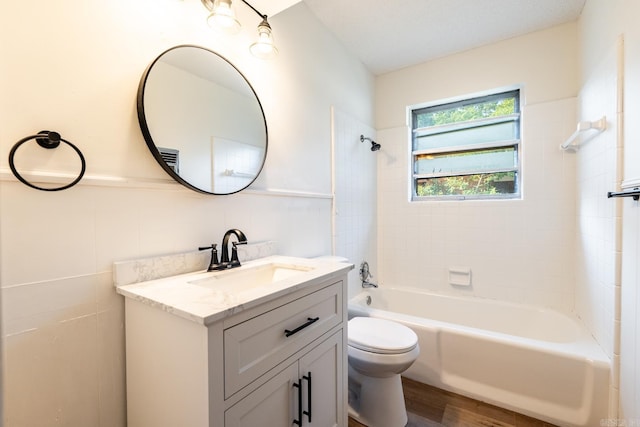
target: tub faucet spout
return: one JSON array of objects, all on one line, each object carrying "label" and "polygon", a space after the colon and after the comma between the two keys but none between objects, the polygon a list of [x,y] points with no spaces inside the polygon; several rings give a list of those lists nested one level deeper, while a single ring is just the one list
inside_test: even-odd
[{"label": "tub faucet spout", "polygon": [[378,286],[377,284],[364,280],[366,281],[362,281],[362,287],[365,288],[369,288],[373,287],[374,288],[378,288]]}]

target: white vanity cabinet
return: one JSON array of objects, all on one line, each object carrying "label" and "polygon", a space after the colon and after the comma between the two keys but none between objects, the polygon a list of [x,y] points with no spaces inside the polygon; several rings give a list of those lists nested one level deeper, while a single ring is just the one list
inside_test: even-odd
[{"label": "white vanity cabinet", "polygon": [[305,425],[314,426],[345,426],[342,402],[344,396],[342,376],[342,332],[338,331],[305,354],[297,361],[289,365],[269,379],[266,383],[255,390],[225,412],[225,427],[276,426]]},{"label": "white vanity cabinet", "polygon": [[346,331],[346,273],[282,295],[246,309],[236,310],[210,324],[203,324],[172,313],[167,307],[132,298],[125,298],[126,316],[127,396],[128,427],[281,427],[295,426],[330,427],[347,425],[346,394],[347,384]]}]

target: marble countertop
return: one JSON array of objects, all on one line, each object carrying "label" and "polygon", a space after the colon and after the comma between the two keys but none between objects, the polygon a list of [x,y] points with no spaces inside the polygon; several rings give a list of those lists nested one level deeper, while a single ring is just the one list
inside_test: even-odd
[{"label": "marble countertop", "polygon": [[[117,292],[127,298],[133,299],[203,325],[208,325],[232,315],[310,286],[340,277],[353,268],[353,264],[319,259],[310,259],[275,255],[246,262],[240,267],[229,270],[215,272],[199,271],[117,287]],[[273,264],[287,268],[291,267],[303,269],[290,277],[286,277],[257,287],[235,290],[232,286],[202,285],[208,279],[223,278],[246,273],[269,264]]]}]

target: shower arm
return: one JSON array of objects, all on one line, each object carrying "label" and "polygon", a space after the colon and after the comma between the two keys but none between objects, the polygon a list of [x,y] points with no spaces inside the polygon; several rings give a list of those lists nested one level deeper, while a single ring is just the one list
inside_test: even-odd
[{"label": "shower arm", "polygon": [[376,151],[380,150],[381,146],[381,145],[370,138],[366,137],[363,136],[365,135],[360,135],[360,142],[369,141],[371,144],[371,151]]}]

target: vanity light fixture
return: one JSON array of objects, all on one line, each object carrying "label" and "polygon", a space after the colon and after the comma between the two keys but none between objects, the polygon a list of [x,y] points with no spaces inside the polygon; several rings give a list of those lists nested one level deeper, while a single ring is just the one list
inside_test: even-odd
[{"label": "vanity light fixture", "polygon": [[220,29],[230,34],[236,34],[240,29],[241,25],[236,17],[234,8],[232,6],[231,0],[214,0],[214,2],[203,0],[203,3],[211,12],[207,19],[209,26],[213,28]]},{"label": "vanity light fixture", "polygon": [[250,46],[251,53],[255,56],[262,59],[269,59],[277,55],[277,49],[273,42],[273,37],[270,25],[267,20],[266,14],[257,28],[258,36],[258,40]]},{"label": "vanity light fixture", "polygon": [[[201,0],[204,6],[211,12],[207,20],[210,26],[220,28],[229,33],[237,33],[240,28],[240,23],[236,18],[232,4],[232,0]],[[258,36],[258,40],[250,46],[250,50],[253,55],[261,59],[269,59],[274,57],[278,52],[273,42],[273,37],[271,27],[268,21],[267,15],[263,14],[245,0],[240,0],[249,7],[263,19],[257,27]]]}]

